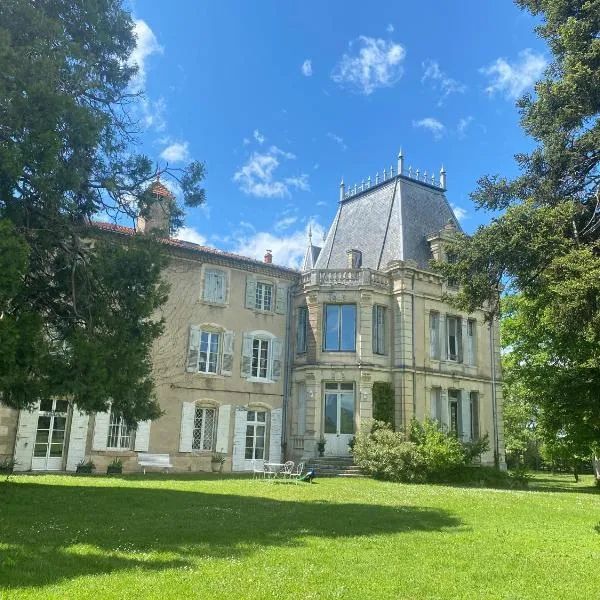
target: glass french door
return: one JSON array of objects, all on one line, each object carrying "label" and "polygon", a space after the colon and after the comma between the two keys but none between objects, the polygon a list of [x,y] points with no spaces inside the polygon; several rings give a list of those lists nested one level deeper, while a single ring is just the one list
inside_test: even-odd
[{"label": "glass french door", "polygon": [[63,460],[66,428],[69,404],[66,400],[47,400],[41,400],[40,405],[32,463],[32,470],[61,470],[63,466]]},{"label": "glass french door", "polygon": [[326,441],[325,454],[332,456],[346,456],[350,453],[348,445],[354,434],[354,414],[355,410],[354,383],[325,383],[324,410],[324,436]]}]

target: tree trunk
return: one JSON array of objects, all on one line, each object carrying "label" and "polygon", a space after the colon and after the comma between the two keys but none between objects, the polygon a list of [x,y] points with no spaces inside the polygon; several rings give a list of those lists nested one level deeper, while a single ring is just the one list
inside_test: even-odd
[{"label": "tree trunk", "polygon": [[592,461],[594,473],[595,477],[597,481],[600,481],[600,456],[596,455],[594,455]]}]

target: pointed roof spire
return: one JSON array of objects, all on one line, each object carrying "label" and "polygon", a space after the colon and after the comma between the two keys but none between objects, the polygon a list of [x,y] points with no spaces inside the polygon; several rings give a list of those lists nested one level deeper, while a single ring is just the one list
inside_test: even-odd
[{"label": "pointed roof spire", "polygon": [[309,245],[312,245],[312,224],[309,224],[309,230],[308,234],[309,240]]}]

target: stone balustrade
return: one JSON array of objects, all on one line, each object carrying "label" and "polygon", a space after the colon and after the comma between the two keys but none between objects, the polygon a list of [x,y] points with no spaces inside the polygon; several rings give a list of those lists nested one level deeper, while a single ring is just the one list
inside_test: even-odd
[{"label": "stone balustrade", "polygon": [[370,286],[383,289],[390,289],[391,285],[390,279],[386,274],[370,269],[320,269],[310,271],[302,275],[302,286],[309,286],[332,287],[347,287]]}]

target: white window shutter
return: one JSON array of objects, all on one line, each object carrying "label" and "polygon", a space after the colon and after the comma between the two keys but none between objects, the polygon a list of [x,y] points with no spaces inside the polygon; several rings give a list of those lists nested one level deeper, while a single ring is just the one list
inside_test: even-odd
[{"label": "white window shutter", "polygon": [[221,273],[221,277],[220,294],[221,294],[219,302],[225,303],[227,300],[227,296],[228,282],[227,273],[223,271]]},{"label": "white window shutter", "polygon": [[110,412],[99,412],[95,414],[94,431],[92,445],[92,450],[98,451],[102,451],[106,450],[110,420]]},{"label": "white window shutter", "polygon": [[440,333],[439,337],[440,345],[440,356],[441,360],[447,360],[448,356],[448,341],[447,328],[446,315],[440,315],[439,320],[439,326]]},{"label": "white window shutter", "polygon": [[433,420],[440,419],[442,416],[437,414],[437,404],[438,388],[431,388],[430,395],[430,418]]},{"label": "white window shutter", "polygon": [[179,452],[192,452],[193,433],[195,414],[195,403],[184,402],[182,406],[182,414],[180,430],[180,443]]},{"label": "white window shutter", "polygon": [[151,420],[146,420],[138,423],[137,429],[135,435],[134,450],[138,452],[147,452],[149,447],[150,432],[151,426]]},{"label": "white window shutter", "polygon": [[276,285],[276,299],[275,312],[278,314],[286,314],[287,310],[287,295],[288,289],[286,285]]},{"label": "white window shutter", "polygon": [[278,381],[281,376],[281,371],[282,365],[281,356],[282,344],[281,340],[277,338],[273,338],[270,343],[271,369],[271,379],[274,381]]},{"label": "white window shutter", "polygon": [[16,439],[14,457],[15,462],[14,471],[30,471],[37,429],[39,409],[39,402],[30,410],[21,410],[19,414],[19,420]]},{"label": "white window shutter", "polygon": [[460,393],[461,399],[460,403],[461,407],[461,430],[463,442],[467,442],[471,441],[471,414],[470,399],[462,392]]},{"label": "white window shutter", "polygon": [[201,331],[199,326],[195,325],[190,326],[189,338],[189,342],[186,366],[187,372],[198,372],[199,349],[200,341],[200,335]]},{"label": "white window shutter", "polygon": [[225,331],[223,334],[223,351],[221,365],[221,374],[225,376],[231,376],[233,369],[234,343],[235,335],[233,331]]},{"label": "white window shutter", "polygon": [[458,321],[459,321],[458,325],[460,330],[458,342],[458,361],[461,363],[465,362],[465,357],[464,348],[467,341],[467,319],[459,318]]},{"label": "white window shutter", "polygon": [[67,458],[66,467],[66,471],[75,471],[78,464],[85,458],[85,454],[87,437],[89,419],[89,415],[77,409],[77,407],[73,406]]},{"label": "white window shutter", "polygon": [[243,335],[242,351],[241,372],[241,377],[245,378],[250,377],[251,373],[252,360],[253,340],[253,336],[247,333]]},{"label": "white window shutter", "polygon": [[375,354],[377,351],[377,313],[376,306],[372,306],[372,352]]},{"label": "white window shutter", "polygon": [[246,308],[255,309],[256,307],[256,286],[257,282],[255,278],[251,276],[247,276],[246,281],[246,289],[245,304]]},{"label": "white window shutter", "polygon": [[443,428],[448,432],[450,426],[449,419],[449,404],[448,393],[446,389],[441,389],[441,414],[440,423]]},{"label": "white window shutter", "polygon": [[282,430],[282,408],[271,410],[270,417],[270,429],[269,452],[269,462],[281,463],[281,452]]},{"label": "white window shutter", "polygon": [[241,471],[245,470],[245,449],[246,437],[247,415],[247,411],[245,408],[237,406],[235,411],[234,434],[233,442],[232,465],[233,471]]},{"label": "white window shutter", "polygon": [[229,431],[230,427],[231,405],[221,405],[218,410],[217,432],[216,437],[216,452],[227,454],[229,451]]}]

